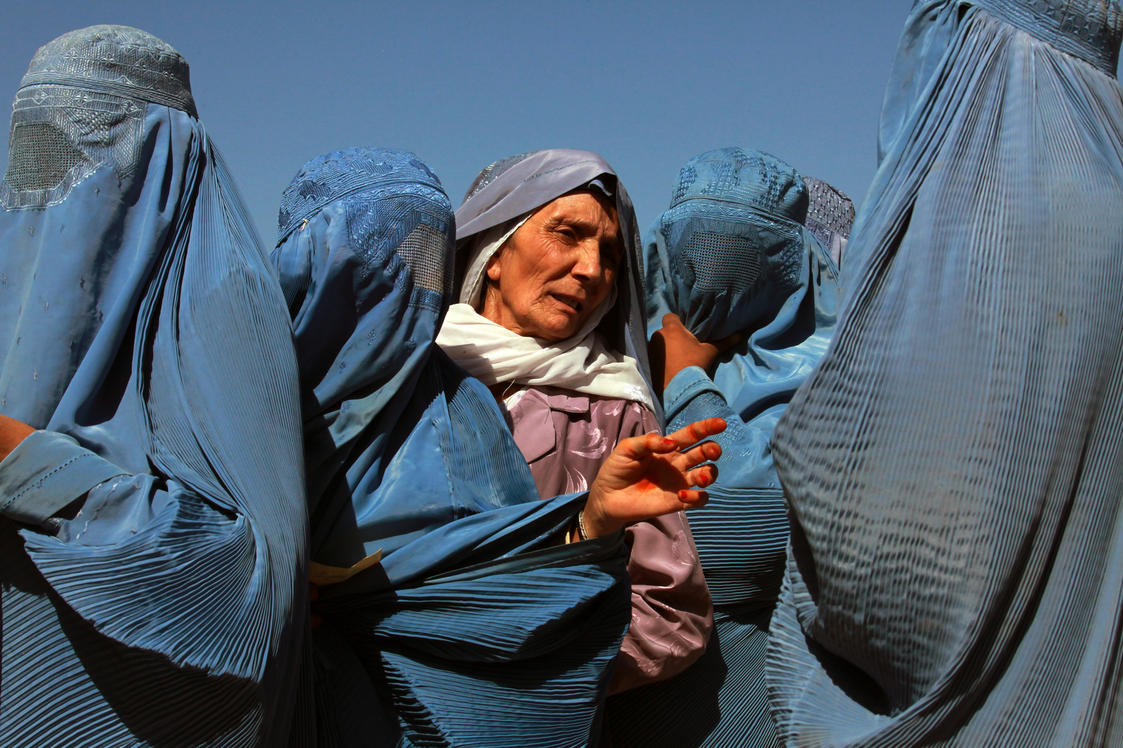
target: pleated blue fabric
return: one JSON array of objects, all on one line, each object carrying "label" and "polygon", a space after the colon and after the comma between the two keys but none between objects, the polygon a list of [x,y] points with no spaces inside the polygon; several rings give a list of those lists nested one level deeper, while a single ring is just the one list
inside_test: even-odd
[{"label": "pleated blue fabric", "polygon": [[794,745],[1116,746],[1123,740],[1119,699],[1123,610],[1123,330],[1118,313],[1123,297],[1123,101],[1114,76],[1123,17],[1117,1],[929,1],[915,4],[904,31],[881,119],[881,164],[852,234],[844,271],[849,291],[836,336],[819,368],[794,399],[775,430],[774,453],[793,517],[792,546],[782,597],[773,621],[767,669],[770,698],[783,740]]},{"label": "pleated blue fabric", "polygon": [[[558,542],[585,501],[584,493],[540,501],[530,472],[487,388],[455,366],[434,341],[449,300],[455,228],[451,206],[436,176],[412,154],[386,149],[356,148],[330,153],[307,163],[283,194],[279,238],[273,257],[291,311],[302,383],[314,579],[325,570],[344,575],[321,586],[317,608],[325,621],[314,633],[318,742],[330,745],[576,746],[588,744],[597,733],[609,669],[629,620],[626,552],[620,537],[561,546]],[[381,561],[356,574],[356,566],[380,556]]]},{"label": "pleated blue fabric", "polygon": [[804,226],[809,195],[797,170],[767,153],[725,147],[698,155],[682,168],[669,206],[647,235],[644,255],[649,326],[658,329],[666,312],[676,313],[701,340],[719,340],[740,331],[746,339],[719,358],[712,379],[699,367],[684,368],[667,386],[663,399],[671,430],[703,418],[717,416],[727,419],[717,482],[708,488],[708,505],[691,511],[691,525],[714,604],[714,632],[705,656],[678,677],[611,698],[608,712],[614,746],[771,746],[777,741],[768,706],[763,671],[769,619],[779,591],[789,533],[783,497],[768,442],[780,414],[821,357],[833,331],[838,296],[837,269],[827,251]]},{"label": "pleated blue fabric", "polygon": [[39,428],[0,464],[0,739],[2,745],[246,745],[284,742],[293,713],[306,611],[306,529],[297,374],[285,302],[231,179],[195,112],[186,64],[176,50],[145,32],[121,26],[97,26],[66,34],[41,48],[33,59],[13,106],[8,172],[0,186],[0,412]]}]

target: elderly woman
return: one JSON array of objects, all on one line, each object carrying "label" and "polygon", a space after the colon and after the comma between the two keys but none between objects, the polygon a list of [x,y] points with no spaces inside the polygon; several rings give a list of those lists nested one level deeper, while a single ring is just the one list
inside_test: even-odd
[{"label": "elderly woman", "polygon": [[779,592],[788,537],[786,510],[768,442],[780,414],[822,355],[833,331],[838,293],[837,271],[829,251],[804,227],[809,195],[796,169],[769,154],[728,147],[696,156],[682,168],[670,207],[658,220],[644,243],[649,322],[658,329],[652,340],[652,357],[662,371],[664,405],[670,429],[701,417],[721,416],[728,422],[718,480],[710,488],[708,505],[691,513],[691,523],[714,603],[715,629],[706,653],[696,664],[672,679],[618,695],[609,701],[608,723],[614,746],[774,746],[778,742],[767,702],[764,668],[769,622]]},{"label": "elderly woman", "polygon": [[767,675],[774,716],[786,744],[831,746],[980,745],[1118,746],[1123,735],[1123,501],[1123,176],[1123,99],[1116,75],[1123,11],[1115,0],[930,0],[916,3],[902,36],[881,119],[881,163],[848,246],[844,275],[849,290],[830,349],[782,416],[773,440],[776,465],[791,507],[792,548],[783,592],[772,622]]},{"label": "elderly woman", "polygon": [[[696,424],[667,440],[653,434],[622,441],[587,491],[538,502],[538,491],[490,393],[438,349],[433,341],[449,295],[453,238],[452,209],[435,175],[411,153],[356,147],[310,160],[283,193],[279,242],[273,256],[291,309],[303,392],[311,530],[312,579],[319,586],[320,626],[313,632],[317,735],[328,745],[417,744],[521,746],[572,746],[592,741],[609,672],[629,617],[624,546],[616,530],[625,522],[669,511],[705,498],[686,482],[710,483],[714,468],[695,464],[721,455],[714,442],[679,452],[722,425],[714,421]],[[599,539],[559,545],[586,533]],[[574,520],[583,506],[587,522]]]},{"label": "elderly woman", "polygon": [[196,114],[186,62],[173,47],[143,31],[123,26],[96,26],[65,34],[39,49],[13,102],[8,169],[0,191],[0,458],[0,745],[275,745],[285,742],[291,722],[306,615],[306,523],[296,366],[284,301],[221,157]]},{"label": "elderly woman", "polygon": [[[595,153],[558,149],[519,155],[491,164],[476,178],[457,214],[457,267],[455,291],[460,302],[451,306],[437,342],[462,367],[488,384],[503,408],[515,439],[543,496],[585,489],[610,451],[621,439],[659,429],[647,366],[638,238],[631,201],[609,165]],[[711,604],[686,518],[678,513],[627,527],[633,610],[632,623],[622,647],[613,688],[619,690],[665,678],[682,670],[703,653],[711,625]],[[587,531],[604,521],[587,509],[581,519]]]}]

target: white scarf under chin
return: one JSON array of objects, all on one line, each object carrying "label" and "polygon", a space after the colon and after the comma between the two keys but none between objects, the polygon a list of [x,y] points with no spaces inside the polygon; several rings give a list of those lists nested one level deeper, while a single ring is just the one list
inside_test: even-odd
[{"label": "white scarf under chin", "polygon": [[575,336],[555,343],[517,334],[482,316],[466,303],[458,303],[450,306],[436,341],[439,346],[466,371],[489,385],[506,382],[535,386],[552,386],[586,394],[640,402],[654,410],[650,391],[634,359],[609,349],[594,328],[601,317],[596,314]]}]

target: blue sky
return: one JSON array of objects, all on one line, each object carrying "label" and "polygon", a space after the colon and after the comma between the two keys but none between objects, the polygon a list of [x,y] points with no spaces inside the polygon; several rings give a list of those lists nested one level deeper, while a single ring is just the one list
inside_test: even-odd
[{"label": "blue sky", "polygon": [[759,148],[787,160],[804,173],[826,179],[860,201],[875,170],[877,121],[882,93],[909,2],[885,0],[743,0],[739,3],[603,2],[331,2],[170,3],[157,1],[38,2],[7,5],[0,26],[0,90],[12,97],[34,49],[62,32],[98,22],[138,26],[165,39],[188,58],[200,117],[226,157],[267,245],[274,242],[279,194],[304,161],[326,151],[351,145],[383,145],[413,150],[436,171],[456,205],[475,174],[490,160],[543,147],[577,147],[598,151],[614,165],[635,201],[641,226],[646,228],[667,204],[678,169],[691,155],[728,144]]}]

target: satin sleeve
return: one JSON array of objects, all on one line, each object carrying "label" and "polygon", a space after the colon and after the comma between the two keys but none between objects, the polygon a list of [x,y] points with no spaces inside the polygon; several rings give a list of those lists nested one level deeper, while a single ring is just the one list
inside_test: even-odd
[{"label": "satin sleeve", "polygon": [[[610,691],[614,693],[668,678],[684,670],[704,654],[713,624],[712,603],[686,514],[679,512],[631,525],[624,531],[630,551],[627,569],[631,582],[632,622],[621,646]],[[641,417],[621,430],[621,438],[643,434],[658,428],[653,414],[644,409]]]}]

